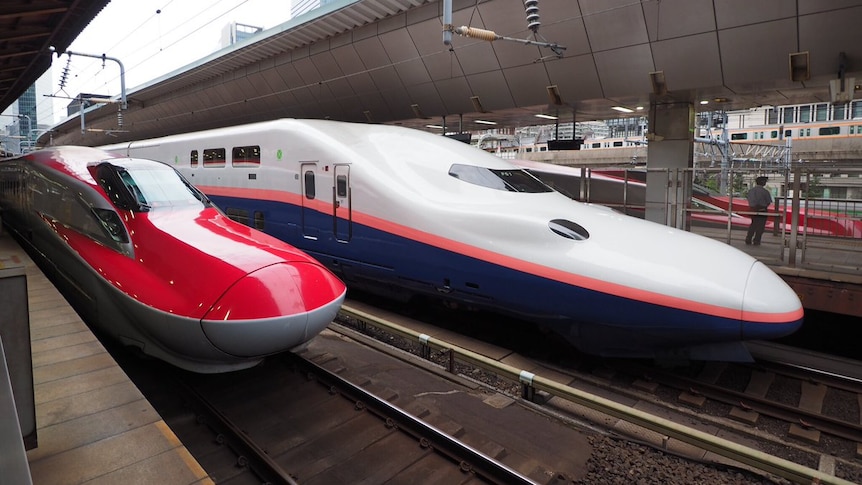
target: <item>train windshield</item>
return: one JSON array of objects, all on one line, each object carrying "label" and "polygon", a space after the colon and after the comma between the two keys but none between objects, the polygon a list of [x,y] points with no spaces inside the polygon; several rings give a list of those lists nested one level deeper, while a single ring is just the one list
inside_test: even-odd
[{"label": "train windshield", "polygon": [[99,183],[105,190],[111,200],[120,208],[142,212],[148,211],[154,208],[171,206],[210,205],[209,200],[171,167],[154,162],[144,163],[129,161],[120,166],[109,163],[100,163],[97,169],[97,178]]},{"label": "train windshield", "polygon": [[551,192],[554,190],[522,169],[492,169],[473,165],[453,164],[449,170],[449,175],[469,183],[498,190],[515,192],[532,193]]}]

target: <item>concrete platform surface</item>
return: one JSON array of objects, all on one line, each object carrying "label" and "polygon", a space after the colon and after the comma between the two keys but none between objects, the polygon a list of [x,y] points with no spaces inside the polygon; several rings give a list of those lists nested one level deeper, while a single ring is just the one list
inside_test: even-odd
[{"label": "concrete platform surface", "polygon": [[0,261],[7,258],[23,261],[26,267],[38,446],[26,452],[33,484],[209,484],[214,483],[57,290],[10,235],[4,232],[0,236]]}]

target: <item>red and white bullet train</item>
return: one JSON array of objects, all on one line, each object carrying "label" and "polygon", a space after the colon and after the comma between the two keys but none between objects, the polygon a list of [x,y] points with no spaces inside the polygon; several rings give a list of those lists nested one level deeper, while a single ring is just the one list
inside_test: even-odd
[{"label": "red and white bullet train", "polygon": [[316,335],[332,321],[345,297],[346,287],[338,278],[312,258],[284,242],[229,219],[169,165],[149,160],[118,158],[98,149],[82,147],[58,147],[0,161],[0,207],[4,224],[13,230],[31,253],[48,264],[51,272],[60,276],[61,285],[75,292],[76,307],[89,323],[127,345],[137,346],[145,353],[190,371],[211,373],[252,367],[268,355],[294,348]]},{"label": "red and white bullet train", "polygon": [[393,297],[429,296],[455,303],[515,315],[545,325],[585,352],[604,356],[744,360],[750,357],[742,342],[751,339],[774,339],[793,333],[802,324],[803,310],[798,296],[767,266],[723,243],[571,200],[510,163],[468,145],[436,135],[399,127],[316,120],[286,119],[115,145],[108,148],[130,156],[158,159],[172,164],[230,215],[309,252],[351,286]]}]

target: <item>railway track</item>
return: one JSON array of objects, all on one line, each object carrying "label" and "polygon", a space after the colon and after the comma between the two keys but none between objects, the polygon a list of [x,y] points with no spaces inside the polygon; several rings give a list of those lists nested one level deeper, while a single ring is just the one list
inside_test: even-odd
[{"label": "railway track", "polygon": [[[840,385],[835,377],[801,370],[812,363],[783,365],[763,363],[758,367],[708,364],[701,368],[693,366],[687,369],[700,369],[691,375],[643,365],[632,361],[608,361],[585,359],[573,367],[548,366],[543,369],[546,374],[556,374],[557,379],[573,381],[570,385],[601,393],[612,392],[619,402],[632,407],[640,407],[639,401],[664,408],[659,414],[674,413],[680,421],[700,420],[708,425],[724,428],[734,440],[758,447],[779,458],[822,472],[828,476],[816,476],[818,481],[835,475],[839,484],[843,477],[853,482],[860,482],[862,471],[859,465],[861,432],[859,424],[860,388],[857,383],[842,380]],[[790,356],[785,355],[774,360],[791,361]],[[534,367],[541,368],[541,363],[533,362]],[[639,431],[634,436],[639,438],[643,436]]]},{"label": "railway track", "polygon": [[[528,385],[457,360],[453,352],[433,351],[417,342],[353,321],[353,326],[386,341],[385,345],[357,344],[367,338],[347,328],[345,338],[328,331],[309,342],[298,360],[288,354],[267,359],[266,364],[247,371],[217,375],[179,373],[159,362],[134,360],[149,374],[150,383],[140,382],[135,370],[126,370],[178,436],[217,483],[333,483],[337,482],[536,483],[620,483],[633,474],[650,473],[649,483],[775,483],[764,472],[752,473],[695,451],[658,436],[658,451],[643,447],[653,439],[607,418],[596,417],[579,405],[567,404],[543,392],[527,393]],[[604,395],[619,395],[624,407],[638,408],[668,405],[662,414],[677,413],[677,420],[705,419],[710,428],[728,423],[726,436],[750,426],[722,415],[708,416],[705,411],[666,396],[689,391],[666,391],[671,388],[644,378],[621,378],[622,373],[602,367],[552,370],[503,349],[497,358],[531,365]],[[813,450],[810,444],[785,447],[780,436],[761,448],[811,468],[818,468],[824,454]],[[821,483],[860,482],[861,473],[844,467],[853,461],[837,459]],[[476,342],[477,350],[487,351],[488,344]],[[183,383],[169,384],[172,375],[177,375]],[[168,377],[151,369],[171,369]],[[644,389],[633,383],[640,379],[648,384]],[[538,404],[517,398],[520,393]],[[751,445],[751,434],[741,439]]]},{"label": "railway track", "polygon": [[[362,481],[368,483],[420,483],[430,480],[436,483],[476,483],[531,484],[536,482],[405,411],[388,403],[394,391],[371,384],[367,390],[338,375],[338,359],[331,355],[306,352],[307,359],[291,354],[283,354],[254,369],[228,374],[198,375],[181,372],[153,362],[147,364],[163,367],[155,374],[145,369],[133,370],[135,381],[216,483],[326,484]],[[430,411],[413,408],[425,418]],[[335,372],[325,369],[327,365],[336,367]]]}]

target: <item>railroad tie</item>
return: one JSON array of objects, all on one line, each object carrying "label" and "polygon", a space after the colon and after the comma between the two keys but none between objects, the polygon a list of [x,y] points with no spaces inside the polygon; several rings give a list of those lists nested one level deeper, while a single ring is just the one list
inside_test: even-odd
[{"label": "railroad tie", "polygon": [[[826,393],[828,389],[824,384],[814,384],[803,381],[801,388],[801,395],[798,407],[802,410],[814,413],[820,413],[822,408]],[[789,435],[813,443],[819,443],[821,433],[819,430],[796,423],[790,424]]]},{"label": "railroad tie", "polygon": [[[771,372],[753,371],[744,394],[759,398],[765,397],[776,375]],[[731,418],[750,425],[755,425],[759,418],[760,414],[754,410],[746,408],[743,402],[739,405],[732,408],[729,414]]]}]

